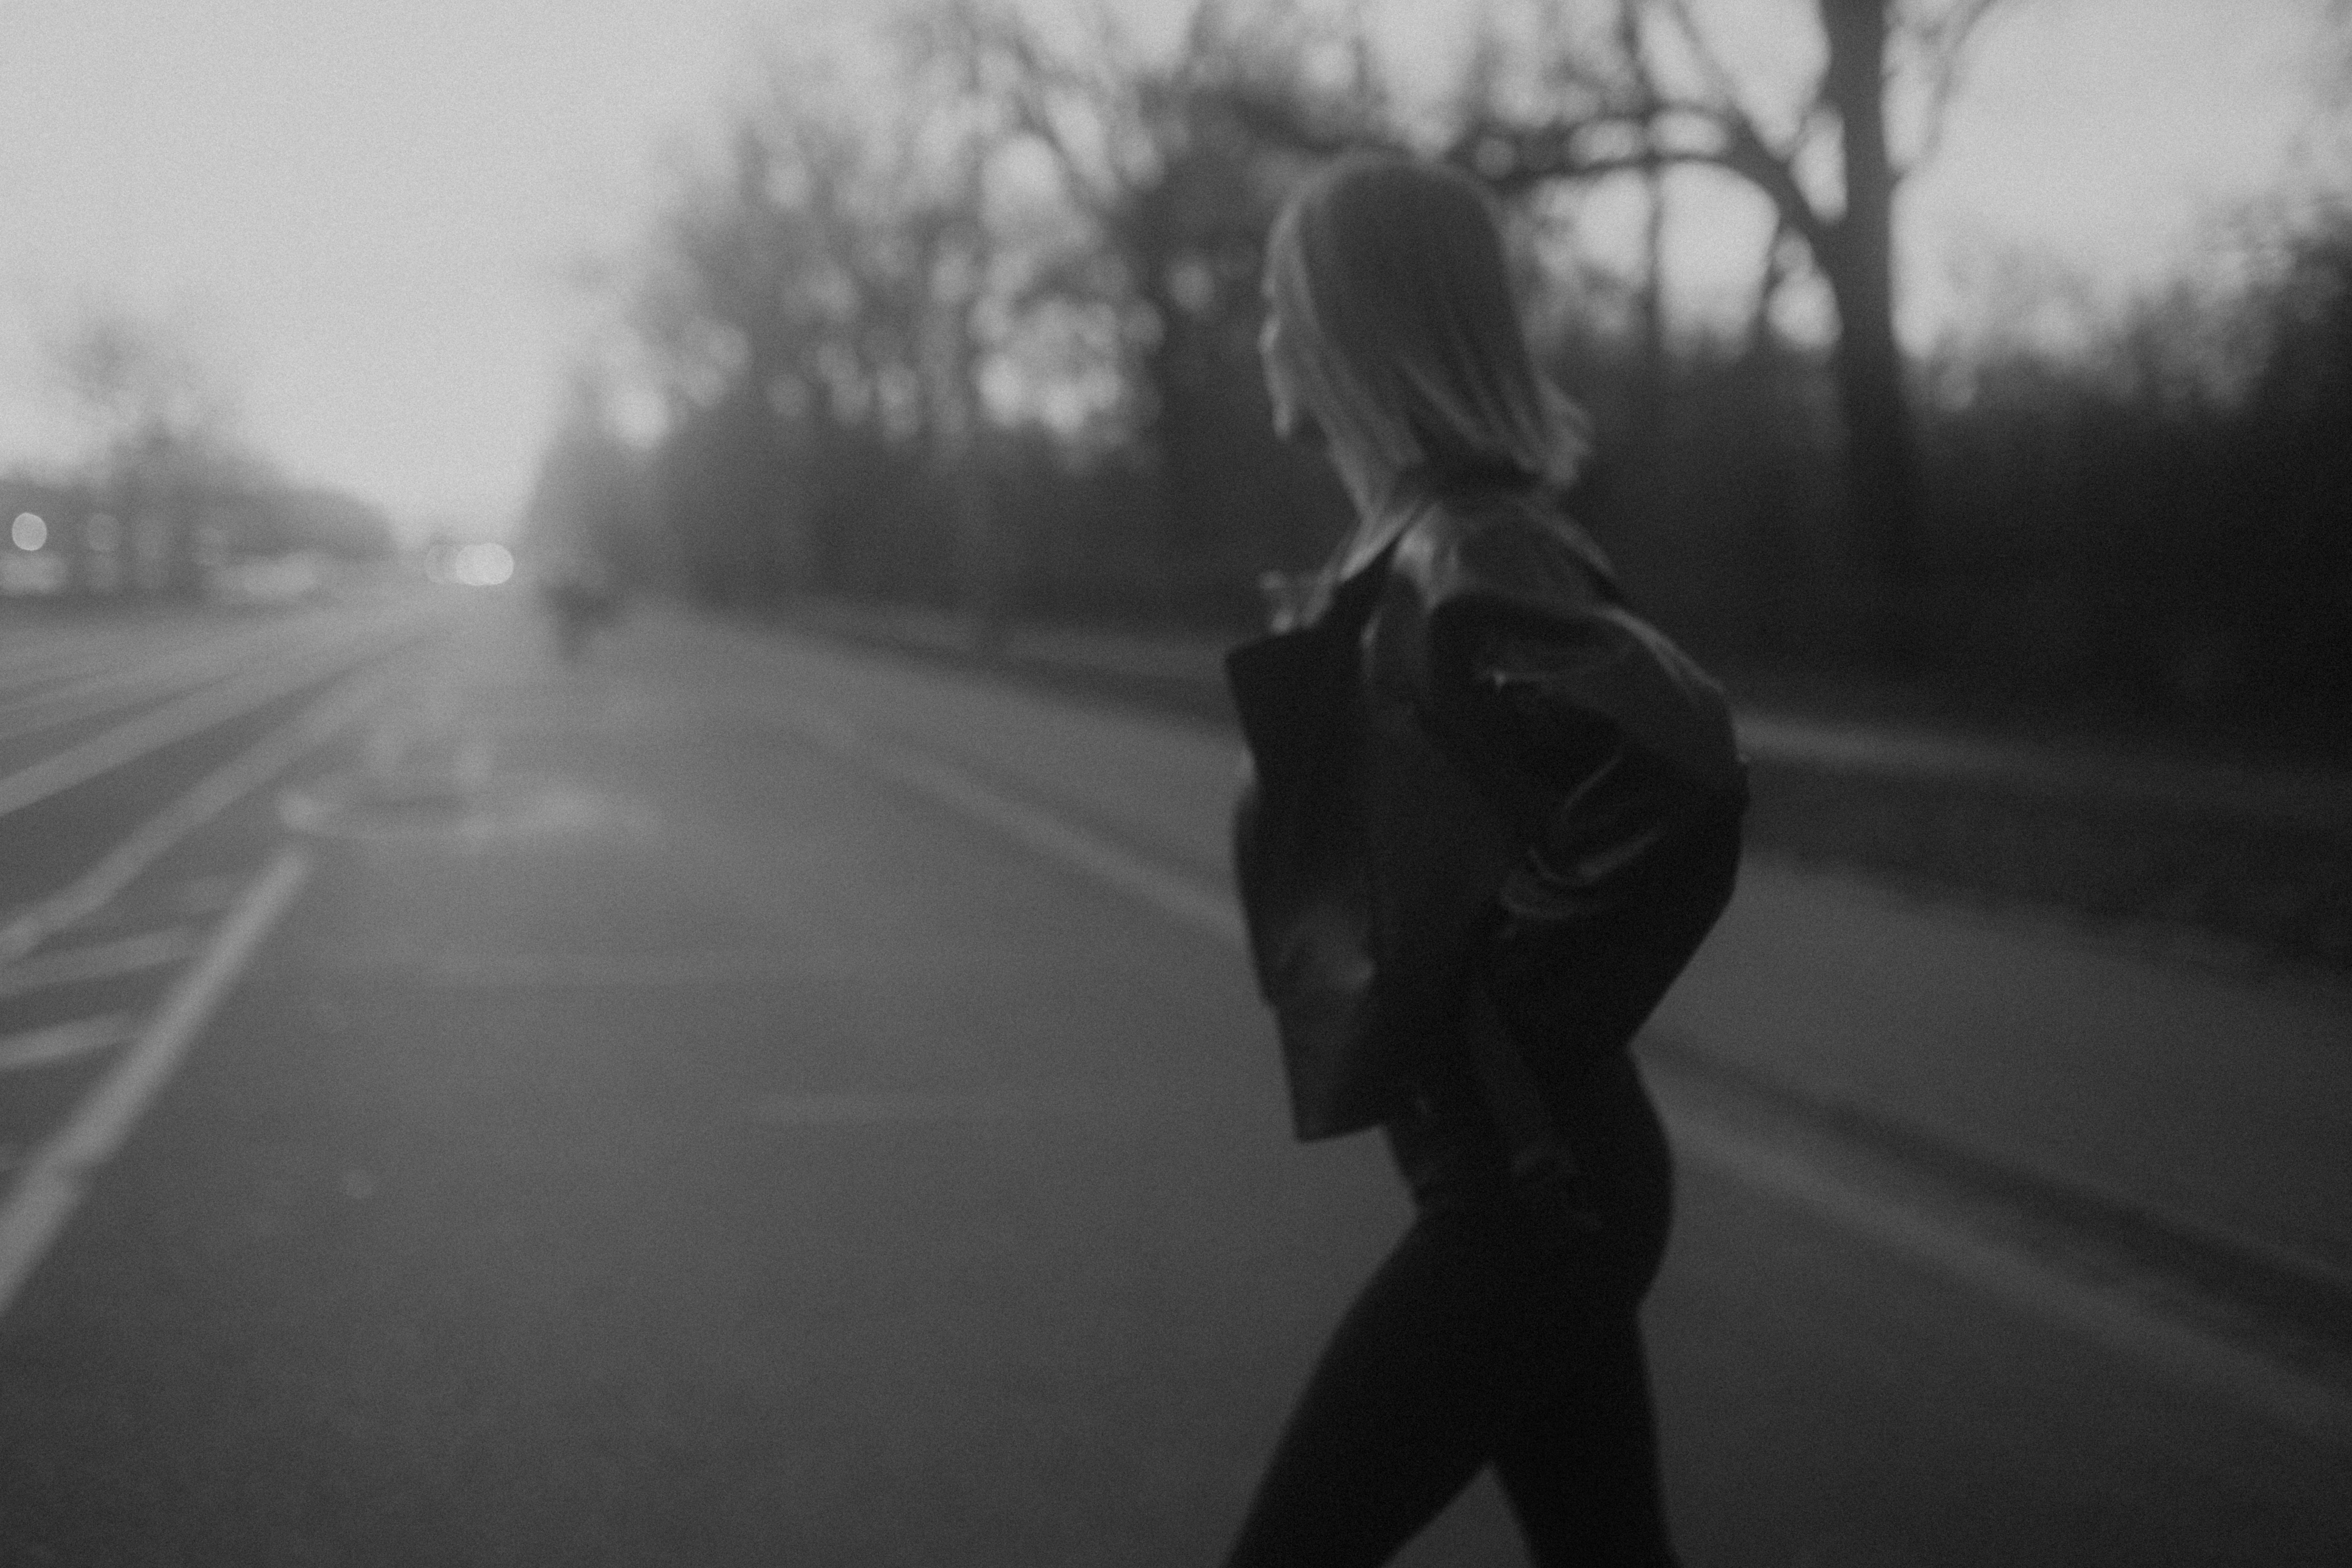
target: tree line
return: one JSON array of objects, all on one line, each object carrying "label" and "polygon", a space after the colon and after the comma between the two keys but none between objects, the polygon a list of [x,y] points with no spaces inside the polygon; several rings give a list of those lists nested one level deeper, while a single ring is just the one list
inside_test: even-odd
[{"label": "tree line", "polygon": [[[1111,31],[1074,45],[985,0],[911,9],[891,25],[887,89],[846,96],[783,69],[654,226],[627,283],[635,344],[664,402],[663,435],[646,449],[620,442],[588,391],[544,464],[533,516],[559,532],[584,493],[605,499],[593,533],[618,565],[730,605],[821,593],[919,603],[963,612],[980,636],[1016,616],[1244,630],[1255,621],[1260,574],[1316,563],[1344,521],[1345,501],[1316,459],[1272,441],[1255,363],[1260,246],[1275,211],[1303,174],[1349,148],[1394,148],[1452,160],[1487,184],[1509,217],[1543,360],[1594,413],[1602,458],[1575,506],[1668,628],[1728,666],[1875,668],[2021,692],[2051,684],[2203,714],[2324,711],[2352,698],[2352,548],[2337,524],[2352,339],[2352,220],[2326,198],[2278,210],[2223,287],[2179,289],[2080,323],[2066,341],[1985,339],[1907,363],[1894,337],[1893,235],[1902,180],[1928,158],[1990,0],[1814,0],[1810,84],[1775,100],[1741,74],[1683,0],[1529,5],[1487,37],[1441,107],[1407,106],[1360,31],[1278,1],[1197,4],[1174,49],[1148,57]],[[1748,193],[1769,218],[1745,321],[1673,321],[1663,233],[1677,183],[1694,170]],[[1634,262],[1606,264],[1581,243],[1591,197],[1631,190],[1647,216]],[[1822,328],[1786,325],[1809,293]]]},{"label": "tree line", "polygon": [[0,474],[0,517],[39,519],[31,535],[12,527],[17,549],[27,537],[61,567],[59,584],[68,595],[195,598],[205,593],[209,569],[242,559],[308,552],[355,560],[385,557],[395,548],[392,521],[381,506],[339,489],[291,481],[237,436],[234,395],[213,365],[165,321],[101,304],[60,325],[46,346],[53,380],[91,434],[88,459],[61,472]]}]

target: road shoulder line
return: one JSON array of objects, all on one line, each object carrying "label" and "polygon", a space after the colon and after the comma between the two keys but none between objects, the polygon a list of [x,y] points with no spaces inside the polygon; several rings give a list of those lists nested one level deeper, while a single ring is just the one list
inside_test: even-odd
[{"label": "road shoulder line", "polygon": [[118,1152],[142,1111],[179,1063],[272,929],[291,906],[310,873],[310,858],[301,850],[289,847],[248,884],[204,956],[177,982],[129,1051],[77,1110],[71,1121],[44,1145],[24,1167],[0,1214],[0,1317],[9,1306],[79,1204],[99,1168]]},{"label": "road shoulder line", "polygon": [[1239,949],[1245,944],[1240,913],[1231,892],[1184,872],[1174,870],[1049,806],[1038,805],[984,781],[961,765],[906,744],[873,736],[830,708],[798,700],[762,705],[762,715],[819,749],[925,798],[1027,849],[1040,858],[1071,870],[1165,916],[1178,924]]},{"label": "road shoulder line", "polygon": [[[2352,1397],[2329,1376],[2281,1362],[2229,1333],[2187,1321],[2127,1289],[2095,1286],[2003,1236],[1979,1232],[1938,1211],[1915,1210],[1893,1195],[1867,1192],[1844,1181],[1825,1163],[1712,1115],[1677,1083],[1661,1099],[1685,1151],[1759,1187],[1801,1202],[1844,1226],[2053,1321],[2065,1322],[2134,1358],[2208,1389],[2228,1391],[2282,1427],[2333,1444],[2352,1443]],[[876,742],[838,713],[794,705],[793,712],[774,714],[814,744],[913,791],[1195,931],[1238,947],[1244,936],[1233,897],[980,781],[960,767],[903,746]],[[1780,1111],[1807,1110],[1798,1120],[1819,1135],[1869,1150],[1877,1146],[1826,1107],[1793,1105],[1790,1092],[1758,1095],[1761,1085],[1741,1083],[1750,1098]],[[2186,1283],[2210,1289],[2221,1244],[2208,1238],[2196,1269],[2184,1269],[2179,1238],[2168,1229],[2175,1247],[2155,1262],[2161,1272],[2189,1274]],[[2299,1306],[2322,1286],[2276,1263],[2263,1274],[2264,1294]],[[1691,1071],[1718,1065],[1704,1049],[1669,1041],[1664,1066]],[[1983,1182],[1992,1163],[1970,1170],[1987,1188],[1977,1195],[2016,1205],[2018,1180]],[[2227,1247],[2226,1262],[2244,1268],[2248,1248]],[[1951,1176],[1931,1162],[1921,1174]],[[2095,1217],[2112,1224],[2117,1216],[2102,1209]]]},{"label": "road shoulder line", "polygon": [[1661,1107],[1678,1156],[1713,1168],[1753,1189],[1772,1194],[2042,1321],[2059,1323],[2125,1357],[2259,1415],[2298,1437],[2331,1447],[2352,1448],[2352,1387],[2326,1370],[2297,1364],[2140,1300],[2130,1289],[2095,1282],[2062,1261],[2039,1257],[1995,1226],[1979,1226],[1934,1205],[1915,1204],[1850,1179],[1824,1162],[1684,1095],[1663,1095]]},{"label": "road shoulder line", "polygon": [[1709,1051],[1674,1028],[1647,1028],[1637,1048],[1642,1060],[1680,1091],[1726,1094],[1972,1199],[2032,1220],[2036,1228],[2096,1250],[2315,1343],[2352,1362],[2352,1279],[2324,1260],[2222,1229],[2126,1194],[1977,1151],[1932,1131],[1788,1076],[1765,1072]]}]

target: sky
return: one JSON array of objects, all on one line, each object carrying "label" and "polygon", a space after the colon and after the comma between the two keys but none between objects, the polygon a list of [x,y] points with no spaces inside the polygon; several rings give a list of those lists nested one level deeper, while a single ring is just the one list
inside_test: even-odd
[{"label": "sky", "polygon": [[[0,0],[0,465],[70,462],[89,438],[63,414],[41,344],[92,305],[117,304],[172,319],[238,389],[243,434],[298,479],[342,486],[386,504],[403,521],[495,529],[520,506],[556,408],[562,369],[601,321],[571,279],[581,258],[625,252],[726,104],[750,89],[762,51],[827,47],[866,9],[845,0]],[[1970,309],[1987,258],[2030,247],[2112,289],[2158,278],[2193,247],[2200,220],[2285,178],[2317,78],[2314,19],[2328,0],[2011,0],[1983,32],[1940,157],[1906,190],[1906,335],[1924,342]],[[1694,300],[1744,277],[1755,246],[1736,208],[1696,199],[1676,213],[1675,263]],[[1463,0],[1371,0],[1378,36],[1433,82],[1468,40]],[[1704,0],[1747,58],[1771,56],[1792,0]],[[1146,41],[1171,31],[1175,0],[1113,0]]]}]

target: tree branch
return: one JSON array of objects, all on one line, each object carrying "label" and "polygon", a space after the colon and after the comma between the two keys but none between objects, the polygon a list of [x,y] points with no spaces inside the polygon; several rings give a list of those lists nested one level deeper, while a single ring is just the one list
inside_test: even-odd
[{"label": "tree branch", "polygon": [[1939,149],[1947,124],[1948,106],[1962,76],[1968,41],[1981,22],[2003,0],[1963,0],[1930,22],[1910,24],[1907,28],[1923,58],[1927,79],[1918,146],[1892,173],[1898,183],[1932,160]]},{"label": "tree branch", "polygon": [[[1668,165],[1701,165],[1720,168],[1748,182],[1771,203],[1782,223],[1803,238],[1818,258],[1835,242],[1835,226],[1812,205],[1785,159],[1766,145],[1751,122],[1712,105],[1664,99],[1644,117],[1617,115],[1561,121],[1528,128],[1474,127],[1456,141],[1447,156],[1484,178],[1499,195],[1517,195],[1552,180],[1591,180],[1628,172],[1651,172]],[[1719,140],[1712,146],[1664,146],[1648,133],[1660,121],[1672,116],[1688,117],[1707,126]],[[1631,132],[1643,140],[1640,151],[1594,153],[1580,144],[1601,129]]]},{"label": "tree branch", "polygon": [[[1731,75],[1697,23],[1685,0],[1655,0],[1687,42],[1721,117],[1746,127],[1748,134],[1761,145],[1763,141]],[[1637,7],[1641,0],[1629,0]]]}]

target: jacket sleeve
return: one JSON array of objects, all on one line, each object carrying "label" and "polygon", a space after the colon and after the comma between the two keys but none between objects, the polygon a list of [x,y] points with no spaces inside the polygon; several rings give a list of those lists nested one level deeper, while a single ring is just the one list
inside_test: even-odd
[{"label": "jacket sleeve", "polygon": [[[1428,620],[1421,666],[1425,721],[1511,823],[1525,852],[1498,891],[1493,928],[1477,962],[1503,1016],[1519,1037],[1567,1045],[1570,1058],[1630,1039],[1727,898],[1720,841],[1728,830],[1736,866],[1737,821],[1746,793],[1721,691],[1665,639],[1603,595],[1554,603],[1538,611],[1471,594],[1444,605]],[[1704,864],[1694,865],[1692,845],[1713,842]]]},{"label": "jacket sleeve", "polygon": [[1644,741],[1622,717],[1592,700],[1591,651],[1579,637],[1550,637],[1521,629],[1496,629],[1476,636],[1453,670],[1439,669],[1438,701],[1450,711],[1439,722],[1459,734],[1471,766],[1517,826],[1528,853],[1501,892],[1503,911],[1513,922],[1561,924],[1598,921],[1642,890],[1661,851],[1710,803],[1708,783]]}]

